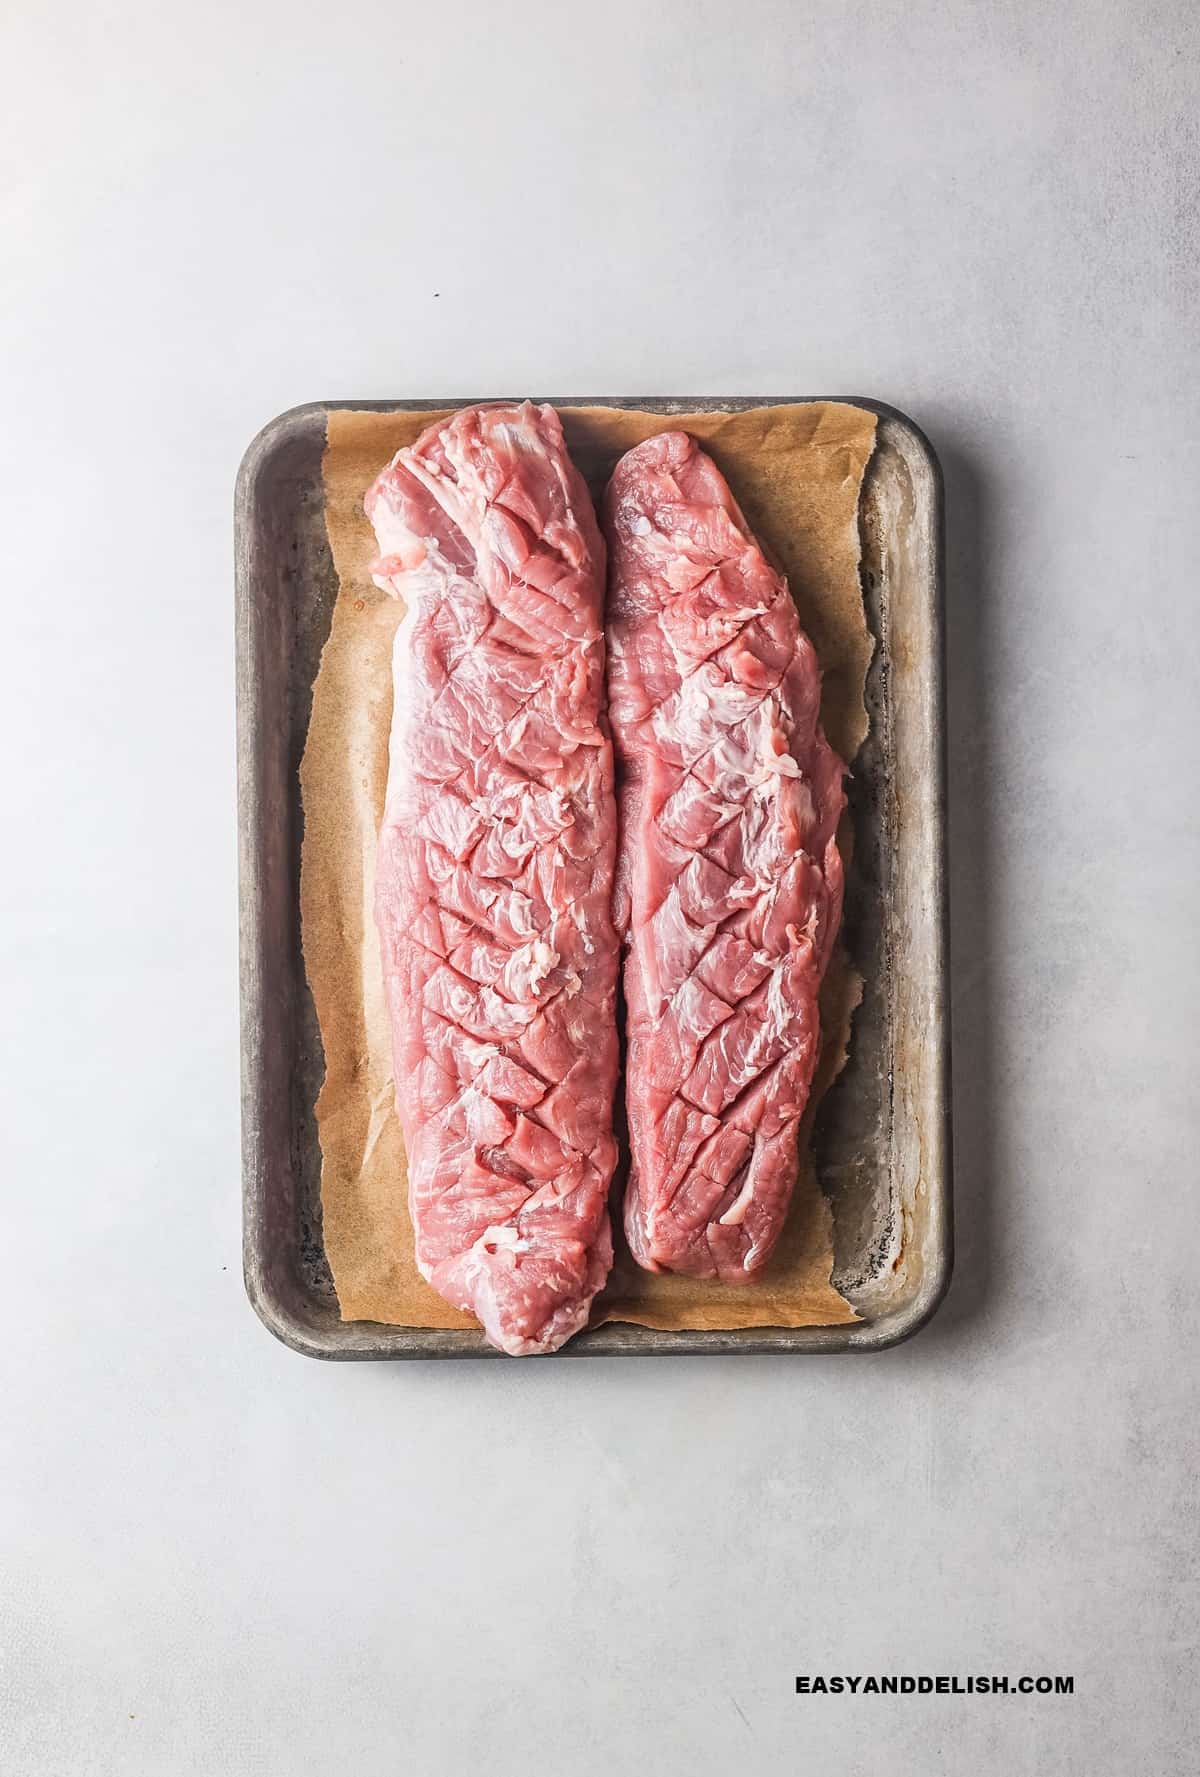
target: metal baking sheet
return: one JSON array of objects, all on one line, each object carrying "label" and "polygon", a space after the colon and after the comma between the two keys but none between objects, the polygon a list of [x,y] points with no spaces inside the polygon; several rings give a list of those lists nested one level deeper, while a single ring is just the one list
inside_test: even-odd
[{"label": "metal baking sheet", "polygon": [[[557,1356],[876,1350],[900,1341],[929,1320],[948,1286],[952,1261],[943,662],[942,481],[935,455],[916,425],[892,408],[860,397],[840,397],[877,413],[879,431],[860,502],[863,601],[876,648],[865,691],[871,727],[848,787],[856,840],[846,894],[845,939],[866,983],[846,1067],[818,1110],[813,1139],[817,1172],[834,1217],[834,1281],[861,1317],[855,1325],[672,1331],[614,1322],[577,1335]],[[236,496],[238,772],[240,872],[244,1268],[248,1296],[267,1327],[297,1352],[328,1358],[499,1356],[478,1333],[341,1321],[321,1237],[320,1156],[312,1107],[324,1072],[321,1045],[300,951],[299,872],[302,820],[298,777],[315,675],[338,587],[324,528],[322,466],[327,414],[337,408],[423,410],[471,405],[472,398],[312,403],[275,418],[253,441],[240,468]],[[736,410],[816,398],[548,398],[555,406],[626,406],[666,414]]]}]

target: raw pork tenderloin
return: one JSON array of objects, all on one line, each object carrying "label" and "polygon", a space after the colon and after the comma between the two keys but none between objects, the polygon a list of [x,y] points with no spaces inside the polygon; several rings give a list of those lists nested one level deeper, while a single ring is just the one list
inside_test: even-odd
[{"label": "raw pork tenderloin", "polygon": [[527,404],[467,409],[432,427],[381,474],[364,501],[381,553],[373,577],[408,607],[397,636],[388,790],[377,858],[376,914],[393,1036],[396,1098],[407,1146],[410,1202],[420,1272],[450,1303],[477,1316],[493,1344],[514,1355],[553,1351],[584,1325],[613,1258],[607,1199],[616,1153],[611,1119],[618,1057],[614,1008],[618,947],[611,917],[615,837],[612,753],[604,711],[603,546],[588,491],[567,454],[556,412]]},{"label": "raw pork tenderloin", "polygon": [[650,438],[620,459],[605,497],[609,558],[609,702],[621,780],[617,920],[628,947],[626,1096],[632,1160],[624,1217],[631,1250],[642,1266],[743,1283],[761,1271],[782,1229],[797,1172],[797,1137],[819,1049],[818,991],[841,918],[842,868],[835,835],[844,804],[843,767],[819,725],[820,673],[785,580],[767,563],[716,466],[685,432],[673,431]]}]

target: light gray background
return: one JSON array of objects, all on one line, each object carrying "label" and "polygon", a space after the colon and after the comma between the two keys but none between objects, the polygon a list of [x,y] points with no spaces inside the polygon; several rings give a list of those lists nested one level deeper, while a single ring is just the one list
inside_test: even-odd
[{"label": "light gray background", "polygon": [[[1195,1769],[1197,950],[1197,33],[1190,5],[647,3],[234,0],[23,4],[3,25],[3,722],[4,1328],[0,1766],[9,1777],[605,1774],[1186,1774]],[[326,1367],[287,1353],[254,1321],[239,1280],[230,506],[238,456],[267,417],[309,397],[541,391],[872,394],[912,412],[944,456],[949,517],[958,1275],[948,1306],[910,1346],[876,1358]],[[1074,1673],[1074,1699],[798,1699],[795,1672]]]}]

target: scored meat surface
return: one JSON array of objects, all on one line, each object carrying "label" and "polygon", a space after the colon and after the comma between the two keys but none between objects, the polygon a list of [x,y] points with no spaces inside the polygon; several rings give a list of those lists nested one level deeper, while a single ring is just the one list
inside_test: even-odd
[{"label": "scored meat surface", "polygon": [[617,921],[628,945],[626,1097],[632,1155],[624,1219],[631,1249],[642,1266],[740,1282],[763,1266],[783,1226],[797,1170],[797,1137],[819,1047],[818,993],[841,915],[842,869],[835,834],[844,803],[843,766],[819,726],[820,673],[784,579],[769,566],[715,465],[685,432],[653,436],[620,459],[605,496],[609,557],[609,699],[621,781]]},{"label": "scored meat surface", "polygon": [[586,488],[566,453],[556,413],[527,404],[468,409],[431,428],[380,475],[364,501],[382,553],[373,570],[377,585],[402,597],[408,610],[397,635],[388,791],[377,859],[376,914],[393,1036],[397,1104],[408,1153],[410,1203],[420,1272],[449,1302],[476,1315],[492,1342],[513,1355],[553,1351],[582,1326],[613,1258],[606,1199],[616,1155],[611,1116],[617,1066],[615,995],[618,945],[611,919],[615,824],[611,744],[604,714],[604,547]]}]

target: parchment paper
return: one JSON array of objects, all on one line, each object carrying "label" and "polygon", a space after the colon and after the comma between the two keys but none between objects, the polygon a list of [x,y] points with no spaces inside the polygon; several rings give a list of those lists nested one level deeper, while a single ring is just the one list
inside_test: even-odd
[{"label": "parchment paper", "polygon": [[[315,686],[301,781],[305,821],[301,871],[302,946],[325,1050],[326,1078],[315,1108],[321,1145],[324,1241],[343,1317],[418,1327],[470,1327],[472,1319],[448,1306],[419,1276],[414,1263],[403,1144],[393,1100],[390,1039],[372,909],[376,839],[384,805],[391,703],[391,649],[401,603],[373,586],[368,570],[377,548],[361,506],[364,491],[388,460],[443,413],[340,411],[329,415],[324,471],[327,531],[340,586]],[[621,452],[657,431],[681,426],[702,441],[726,476],[753,530],[787,578],[823,669],[822,718],[831,743],[851,762],[868,730],[862,691],[872,651],[859,589],[858,497],[875,435],[875,415],[845,404],[806,404],[677,416],[604,408],[560,409],[570,450],[597,495]],[[839,949],[822,994],[822,1053],[802,1136],[800,1174],[787,1226],[769,1265],[755,1284],[741,1288],[645,1273],[628,1258],[615,1209],[616,1263],[592,1317],[669,1328],[830,1325],[856,1318],[831,1281],[833,1225],[810,1164],[808,1132],[817,1102],[843,1063],[861,985]],[[851,834],[845,822],[840,837],[846,854]]]}]

